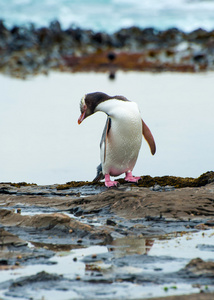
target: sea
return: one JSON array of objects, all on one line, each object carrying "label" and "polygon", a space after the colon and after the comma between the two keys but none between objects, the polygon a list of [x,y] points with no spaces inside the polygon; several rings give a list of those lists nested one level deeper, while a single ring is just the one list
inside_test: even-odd
[{"label": "sea", "polygon": [[[82,96],[88,92],[101,91],[111,95],[121,94],[138,103],[142,116],[154,135],[157,146],[157,152],[155,156],[150,155],[149,147],[144,142],[133,175],[145,175],[158,176],[169,175],[187,177],[197,177],[203,173],[213,169],[213,156],[214,140],[212,140],[214,124],[213,114],[214,108],[213,96],[214,92],[214,73],[198,74],[176,74],[168,73],[158,74],[139,72],[117,72],[116,80],[110,81],[107,74],[84,73],[78,74],[52,72],[48,76],[43,74],[24,80],[13,78],[0,74],[1,97],[0,102],[0,138],[1,142],[0,159],[0,182],[32,182],[42,184],[64,183],[73,180],[93,180],[96,174],[96,167],[100,163],[99,144],[106,118],[104,114],[98,113],[84,122],[80,126],[76,123],[80,113],[79,108],[79,102]],[[33,23],[37,27],[48,26],[52,22],[58,20],[63,28],[76,27],[109,33],[131,26],[137,26],[143,28],[153,27],[159,30],[164,30],[175,27],[187,32],[202,28],[210,31],[214,29],[214,0],[90,0],[0,0],[0,17],[8,28],[15,26],[29,26]]]},{"label": "sea", "polygon": [[214,0],[0,0],[0,19],[4,21],[4,24],[8,27],[27,25],[33,23],[36,27],[49,26],[50,23],[57,20],[60,22],[62,29],[67,29],[71,27],[78,27],[84,29],[90,29],[96,32],[99,31],[112,33],[124,28],[135,26],[142,28],[154,27],[158,30],[164,30],[175,27],[186,32],[189,32],[201,28],[209,31],[214,29]]}]

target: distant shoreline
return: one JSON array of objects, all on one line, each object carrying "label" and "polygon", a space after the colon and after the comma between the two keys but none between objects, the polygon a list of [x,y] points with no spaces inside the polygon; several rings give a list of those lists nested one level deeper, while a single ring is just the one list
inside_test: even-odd
[{"label": "distant shoreline", "polygon": [[116,70],[131,71],[141,71],[162,72],[166,71],[183,72],[201,72],[214,70],[214,44],[213,39],[214,35],[214,31],[208,31],[199,29],[186,33],[176,28],[172,28],[164,31],[159,31],[153,28],[148,28],[142,29],[138,27],[132,27],[120,30],[112,34],[108,34],[103,32],[95,32],[91,30],[85,30],[78,28],[69,28],[64,31],[58,21],[52,22],[48,27],[36,28],[32,25],[23,27],[14,26],[13,28],[9,29],[5,26],[3,21],[0,21],[0,37],[1,35],[0,48],[1,57],[0,64],[0,72],[9,75],[16,77],[25,78],[30,75],[45,74],[52,70],[72,72],[87,72],[91,71],[100,72],[109,72],[109,77],[113,80]]}]

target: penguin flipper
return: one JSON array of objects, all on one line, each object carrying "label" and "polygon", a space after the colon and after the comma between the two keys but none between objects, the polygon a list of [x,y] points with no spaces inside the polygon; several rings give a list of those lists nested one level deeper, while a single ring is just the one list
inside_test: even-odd
[{"label": "penguin flipper", "polygon": [[149,128],[142,119],[142,133],[144,137],[149,145],[152,155],[154,155],[156,151],[156,146],[154,138]]},{"label": "penguin flipper", "polygon": [[107,138],[109,131],[111,127],[111,119],[112,118],[108,117],[105,125],[101,140],[100,144],[100,148],[104,148],[103,155],[103,162],[105,162],[106,156],[106,152]]},{"label": "penguin flipper", "polygon": [[97,182],[105,178],[104,177],[104,176],[102,172],[102,165],[100,164],[97,168],[97,175],[96,176],[93,180],[93,182]]},{"label": "penguin flipper", "polygon": [[[107,141],[106,143],[107,137],[107,136],[111,127],[111,121],[110,117],[108,117],[105,125],[101,140],[100,144],[101,152],[103,156],[101,160],[103,162],[105,162],[106,154],[106,147]],[[97,182],[105,178],[102,172],[102,164],[100,164],[97,168],[97,174],[93,181],[93,182]],[[102,150],[103,148],[103,152]]]}]

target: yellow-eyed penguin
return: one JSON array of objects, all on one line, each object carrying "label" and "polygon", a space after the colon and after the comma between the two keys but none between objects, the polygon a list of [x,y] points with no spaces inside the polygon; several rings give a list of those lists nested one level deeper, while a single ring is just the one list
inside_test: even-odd
[{"label": "yellow-eyed penguin", "polygon": [[150,146],[151,152],[154,155],[156,151],[156,147],[155,142],[150,130],[141,118],[137,104],[129,100],[122,96],[114,96],[112,97],[102,92],[88,93],[81,99],[80,106],[81,115],[78,120],[78,125],[86,118],[96,112],[101,111],[107,114],[107,121],[103,133],[100,145],[101,164],[97,168],[98,173],[94,181],[98,181],[105,178],[105,184],[107,187],[116,186],[119,182],[110,180],[110,176],[117,176],[126,173],[125,180],[129,182],[137,182],[142,177],[135,177],[132,175],[132,171],[135,165],[142,142],[142,133]]}]

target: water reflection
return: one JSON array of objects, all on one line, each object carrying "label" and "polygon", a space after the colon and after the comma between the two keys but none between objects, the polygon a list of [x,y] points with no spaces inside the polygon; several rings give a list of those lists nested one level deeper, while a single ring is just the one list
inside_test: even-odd
[{"label": "water reflection", "polygon": [[138,103],[144,120],[149,126],[153,133],[157,146],[157,153],[153,158],[145,141],[144,140],[133,175],[146,175],[157,176],[168,175],[197,177],[201,174],[213,168],[213,152],[214,142],[212,138],[214,125],[213,113],[214,109],[213,95],[214,91],[213,81],[214,73],[200,74],[174,74],[170,73],[156,74],[131,72],[127,73],[118,72],[115,81],[110,81],[105,74],[96,74],[92,73],[74,74],[52,73],[46,77],[42,75],[26,81],[0,76],[1,95],[0,104],[0,136],[1,140],[0,161],[1,168],[0,181],[8,181],[17,182],[24,181],[42,184],[64,183],[73,180],[92,180],[96,173],[96,166],[100,163],[99,152],[99,144],[106,118],[103,113],[97,113],[78,127],[77,120],[79,113],[79,101],[84,94],[89,92],[100,91],[113,95],[120,94],[132,99]]},{"label": "water reflection", "polygon": [[132,237],[122,237],[124,238],[119,238],[114,240],[111,245],[112,247],[109,248],[109,251],[113,252],[115,257],[123,257],[127,255],[132,255],[137,254],[139,255],[144,254],[148,254],[152,247],[154,243],[154,239],[149,238],[145,238],[139,237],[140,238]]}]

